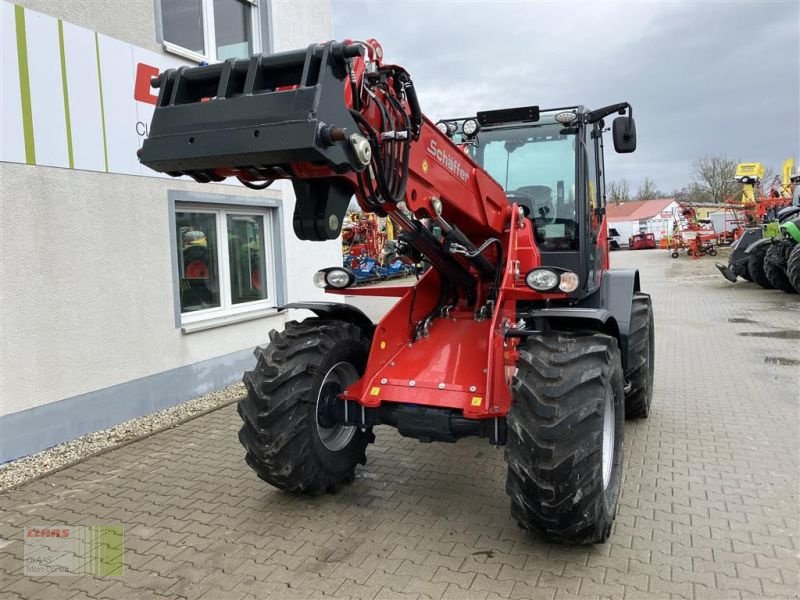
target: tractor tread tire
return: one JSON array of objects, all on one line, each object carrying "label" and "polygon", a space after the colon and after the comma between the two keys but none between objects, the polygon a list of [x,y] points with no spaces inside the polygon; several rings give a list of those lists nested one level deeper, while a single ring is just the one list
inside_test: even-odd
[{"label": "tractor tread tire", "polygon": [[764,274],[774,288],[792,294],[797,293],[794,286],[791,283],[785,270],[787,263],[783,260],[781,243],[777,243],[769,246],[765,254],[764,263]]},{"label": "tractor tread tire", "polygon": [[[511,514],[523,529],[541,533],[547,538],[560,543],[583,544],[604,542],[610,534],[617,507],[620,488],[624,418],[623,376],[618,345],[615,338],[594,332],[572,333],[550,331],[529,336],[521,350],[512,386],[512,404],[507,417],[507,443],[505,453],[508,468],[506,490],[511,500]],[[613,394],[615,437],[613,465],[608,486],[604,488],[602,469],[603,423],[606,394]]]},{"label": "tractor tread tire", "polygon": [[796,292],[800,293],[800,244],[796,244],[792,250],[788,260],[786,273],[789,280]]},{"label": "tractor tread tire", "polygon": [[338,452],[331,452],[321,442],[317,429],[317,391],[328,371],[336,362],[349,361],[362,374],[365,366],[370,343],[369,337],[356,325],[341,320],[309,318],[301,322],[289,321],[282,332],[270,331],[270,345],[255,350],[257,361],[254,370],[246,372],[243,378],[248,395],[238,402],[237,410],[243,422],[238,438],[247,452],[245,460],[261,479],[282,490],[313,495],[337,492],[342,485],[354,481],[356,464],[366,464],[366,446],[375,440],[372,431],[357,429],[348,444]]},{"label": "tractor tread tire", "polygon": [[750,255],[747,264],[747,269],[752,281],[757,284],[766,289],[774,289],[774,287],[766,276],[764,269],[764,260],[767,250],[765,246],[760,246]]},{"label": "tractor tread tire", "polygon": [[628,342],[628,351],[627,371],[624,378],[631,384],[625,399],[625,415],[627,419],[639,419],[648,417],[652,400],[654,369],[654,323],[651,299],[648,294],[637,292],[633,297],[631,320]]}]

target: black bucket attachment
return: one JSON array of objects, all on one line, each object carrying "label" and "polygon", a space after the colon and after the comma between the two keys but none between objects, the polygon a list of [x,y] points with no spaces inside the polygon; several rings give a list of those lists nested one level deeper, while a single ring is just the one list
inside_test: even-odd
[{"label": "black bucket attachment", "polygon": [[336,173],[361,170],[363,166],[356,158],[341,130],[351,133],[359,130],[344,101],[344,90],[348,82],[347,59],[364,54],[363,46],[330,42],[312,45],[303,50],[268,55],[256,55],[248,59],[230,59],[218,64],[166,70],[153,80],[152,85],[160,89],[149,134],[138,154],[140,161],[151,169],[174,176],[187,175],[201,182],[224,180],[216,169],[234,169],[250,175],[252,179],[286,177],[291,162],[310,162],[328,166]]},{"label": "black bucket attachment", "polygon": [[729,281],[735,283],[737,282],[737,274],[735,273],[733,268],[724,265],[720,263],[716,263],[715,265],[724,277]]}]

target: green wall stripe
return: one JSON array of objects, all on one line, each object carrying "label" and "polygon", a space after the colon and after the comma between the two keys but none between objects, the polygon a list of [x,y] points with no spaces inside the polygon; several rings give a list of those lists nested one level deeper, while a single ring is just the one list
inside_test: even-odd
[{"label": "green wall stripe", "polygon": [[26,162],[32,165],[36,164],[35,148],[30,86],[25,19],[25,9],[19,5],[14,5],[15,15],[17,50],[23,128]]},{"label": "green wall stripe", "polygon": [[105,166],[105,172],[109,171],[107,140],[106,126],[104,104],[103,89],[100,58],[99,38],[99,34],[95,31],[96,58],[97,64],[97,71],[99,88],[100,100],[101,117],[103,137],[104,156]]},{"label": "green wall stripe", "polygon": [[63,21],[58,18],[58,24],[59,44],[62,84],[64,108],[66,128],[66,134],[68,155],[69,167],[74,169],[74,160],[70,110],[65,53],[64,33],[63,28]]}]

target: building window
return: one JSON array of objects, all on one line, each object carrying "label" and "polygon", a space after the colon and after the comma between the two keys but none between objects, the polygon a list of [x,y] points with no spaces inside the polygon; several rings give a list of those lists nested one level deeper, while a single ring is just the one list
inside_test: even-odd
[{"label": "building window", "polygon": [[178,204],[175,208],[175,235],[179,299],[182,324],[208,319],[212,319],[276,306],[275,260],[276,246],[273,234],[273,210],[255,210],[251,208],[216,208]]},{"label": "building window", "polygon": [[261,51],[259,20],[259,7],[256,0],[159,0],[161,24],[161,40],[166,50],[197,61],[217,62],[230,58],[244,58]]}]

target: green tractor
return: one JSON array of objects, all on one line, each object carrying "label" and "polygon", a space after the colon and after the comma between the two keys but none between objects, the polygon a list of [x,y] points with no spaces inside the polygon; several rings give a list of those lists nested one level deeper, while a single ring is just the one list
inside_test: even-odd
[{"label": "green tractor", "polygon": [[764,256],[763,265],[764,272],[772,287],[790,293],[800,293],[800,184],[800,171],[791,177],[792,193],[792,205],[784,208],[777,213],[779,234],[767,240],[762,240],[760,244],[769,243]]},{"label": "green tractor", "polygon": [[763,266],[765,275],[774,288],[790,293],[800,293],[800,206],[793,206],[783,209],[779,215],[779,220],[780,235],[764,241],[769,245],[765,254]]}]

